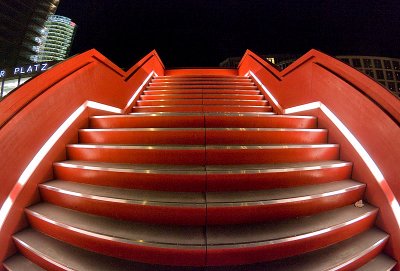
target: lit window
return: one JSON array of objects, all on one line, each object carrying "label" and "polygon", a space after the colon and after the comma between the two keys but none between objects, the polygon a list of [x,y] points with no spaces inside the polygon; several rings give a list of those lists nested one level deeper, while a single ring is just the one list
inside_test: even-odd
[{"label": "lit window", "polygon": [[385,69],[392,69],[392,66],[390,61],[388,60],[384,60],[384,65]]},{"label": "lit window", "polygon": [[395,76],[397,81],[400,81],[400,72],[395,72]]},{"label": "lit window", "polygon": [[391,82],[388,82],[388,88],[389,90],[394,92],[395,90],[395,83]]},{"label": "lit window", "polygon": [[363,59],[364,68],[372,68],[372,63],[371,59]]}]

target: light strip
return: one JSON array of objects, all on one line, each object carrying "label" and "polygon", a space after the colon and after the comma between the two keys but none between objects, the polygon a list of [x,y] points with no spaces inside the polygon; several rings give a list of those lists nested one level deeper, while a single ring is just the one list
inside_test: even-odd
[{"label": "light strip", "polygon": [[118,112],[119,113],[123,111],[118,108],[103,104],[91,101],[86,101],[73,112],[45,143],[42,147],[36,154],[20,176],[4,203],[0,210],[0,232],[2,229],[5,221],[18,195],[19,195],[29,179],[46,156],[53,147],[68,129],[83,113],[87,108],[92,108],[114,113]]},{"label": "light strip", "polygon": [[264,85],[255,74],[251,71],[250,71],[246,74],[250,74],[252,78],[256,81],[267,94],[268,96],[279,110],[281,112],[283,111],[282,108],[276,99],[272,94]]},{"label": "light strip", "polygon": [[128,109],[139,94],[144,86],[146,85],[153,75],[158,76],[157,73],[154,72],[154,69],[147,77],[134,93],[132,97],[130,99],[126,105],[124,111]]},{"label": "light strip", "polygon": [[326,106],[321,102],[315,102],[306,104],[290,108],[284,109],[284,114],[296,113],[313,109],[319,108],[330,120],[338,129],[345,137],[353,147],[364,162],[376,180],[380,185],[385,192],[385,194],[388,199],[391,206],[399,228],[400,230],[400,206],[393,193],[391,189],[379,168],[365,149],[362,145],[346,126],[342,123],[338,117]]}]

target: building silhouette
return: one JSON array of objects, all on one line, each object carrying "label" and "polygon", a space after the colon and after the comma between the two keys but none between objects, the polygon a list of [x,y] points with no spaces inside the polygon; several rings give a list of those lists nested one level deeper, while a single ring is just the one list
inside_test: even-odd
[{"label": "building silhouette", "polygon": [[55,13],[59,3],[59,0],[32,0],[28,1],[22,0],[1,0],[0,5],[0,66],[12,66],[30,63],[33,55],[37,54],[40,46],[44,26],[48,16]]}]

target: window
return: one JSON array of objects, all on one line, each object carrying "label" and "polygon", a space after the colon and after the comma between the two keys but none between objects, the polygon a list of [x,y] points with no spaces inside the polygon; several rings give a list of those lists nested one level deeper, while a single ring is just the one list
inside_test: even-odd
[{"label": "window", "polygon": [[373,78],[374,78],[375,75],[374,74],[373,70],[371,70],[367,69],[366,71],[365,69],[365,74]]},{"label": "window", "polygon": [[377,81],[384,87],[386,87],[385,82],[383,81]]},{"label": "window", "polygon": [[352,59],[353,68],[354,67],[361,67],[361,63],[360,59]]},{"label": "window", "polygon": [[374,64],[375,68],[382,68],[382,64],[380,59],[374,59]]},{"label": "window", "polygon": [[395,72],[395,76],[397,81],[400,81],[400,72]]},{"label": "window", "polygon": [[384,74],[382,70],[376,70],[376,73],[377,79],[384,79]]},{"label": "window", "polygon": [[384,60],[384,65],[385,69],[392,69],[392,66],[390,61],[388,60]]},{"label": "window", "polygon": [[395,90],[395,83],[391,82],[388,82],[388,88],[389,90],[394,92]]},{"label": "window", "polygon": [[393,61],[392,64],[393,64],[393,68],[396,70],[400,70],[400,65],[399,61]]},{"label": "window", "polygon": [[372,68],[372,63],[371,59],[363,59],[364,68]]},{"label": "window", "polygon": [[386,71],[386,76],[387,80],[394,80],[393,73],[392,71]]},{"label": "window", "polygon": [[400,83],[397,83],[397,91],[400,92]]}]

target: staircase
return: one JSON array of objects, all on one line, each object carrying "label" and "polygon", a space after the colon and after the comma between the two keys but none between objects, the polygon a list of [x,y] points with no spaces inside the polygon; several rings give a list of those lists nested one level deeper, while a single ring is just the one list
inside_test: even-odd
[{"label": "staircase", "polygon": [[251,78],[236,76],[196,75],[154,77],[129,115],[97,116],[90,118],[90,128],[79,130],[79,143],[66,146],[68,161],[54,163],[54,172],[56,179],[39,185],[42,202],[26,209],[26,215],[31,227],[14,235],[14,241],[20,252],[3,263],[7,270],[258,270],[391,270],[396,262],[381,252],[390,236],[373,226],[379,209],[365,202],[361,202],[366,186],[351,179],[352,163],[339,160],[339,145],[327,143],[328,131],[317,128],[317,119],[309,116],[276,115]]}]

